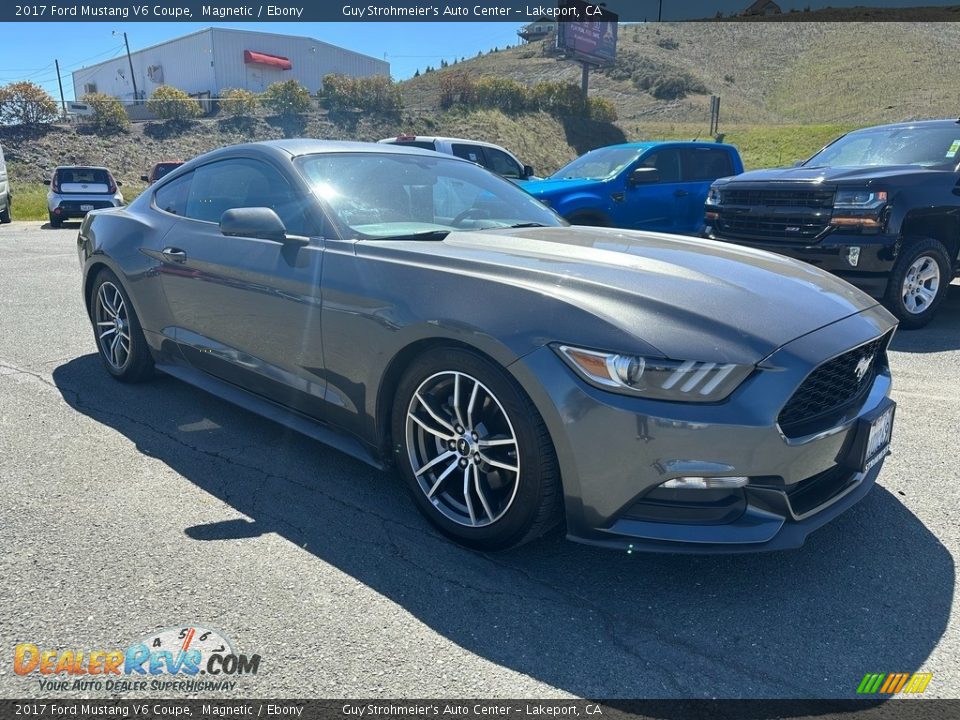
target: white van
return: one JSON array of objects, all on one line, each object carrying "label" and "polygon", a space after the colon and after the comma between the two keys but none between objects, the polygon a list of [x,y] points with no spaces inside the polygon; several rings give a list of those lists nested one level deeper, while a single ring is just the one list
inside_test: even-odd
[{"label": "white van", "polygon": [[0,223],[7,223],[11,222],[11,196],[9,187],[8,176],[5,162],[2,145],[0,145]]}]

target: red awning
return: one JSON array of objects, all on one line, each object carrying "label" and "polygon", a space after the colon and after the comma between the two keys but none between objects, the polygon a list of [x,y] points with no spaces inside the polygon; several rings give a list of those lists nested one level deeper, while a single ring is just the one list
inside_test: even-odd
[{"label": "red awning", "polygon": [[292,62],[287,58],[248,50],[244,50],[244,64],[259,64],[266,65],[283,70],[288,70],[292,69]]}]

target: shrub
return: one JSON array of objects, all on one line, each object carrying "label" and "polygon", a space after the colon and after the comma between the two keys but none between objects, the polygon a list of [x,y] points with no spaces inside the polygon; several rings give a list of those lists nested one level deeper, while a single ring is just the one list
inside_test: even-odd
[{"label": "shrub", "polygon": [[293,117],[301,115],[309,110],[311,106],[311,99],[309,91],[296,80],[291,79],[274,83],[270,85],[260,98],[261,103],[275,114],[282,117]]},{"label": "shrub", "polygon": [[180,122],[200,116],[203,112],[200,104],[196,99],[192,98],[185,92],[179,89],[164,85],[157,88],[152,94],[147,102],[147,109],[162,119]]},{"label": "shrub", "polygon": [[93,93],[82,96],[81,101],[91,106],[93,114],[89,122],[99,131],[107,133],[125,131],[130,125],[129,118],[120,100],[115,97],[101,93]]},{"label": "shrub", "polygon": [[331,74],[323,77],[323,89],[317,94],[324,106],[334,111],[357,110],[385,113],[397,112],[403,108],[402,96],[399,87],[388,76],[380,76],[357,78]]},{"label": "shrub", "polygon": [[220,92],[220,108],[227,115],[234,117],[248,117],[255,114],[259,106],[259,99],[256,94],[245,89],[233,88],[228,88]]},{"label": "shrub", "polygon": [[530,105],[530,99],[527,89],[512,79],[500,77],[485,77],[477,81],[474,88],[475,102],[481,106],[497,108],[504,112],[511,113],[521,112],[528,109]]},{"label": "shrub", "polygon": [[476,103],[476,82],[463,71],[448,71],[440,74],[438,81],[440,92],[440,106],[445,109],[458,105],[469,107],[474,107]]},{"label": "shrub", "polygon": [[10,83],[0,88],[0,123],[5,124],[39,125],[52,123],[58,116],[58,106],[54,99],[44,90],[40,86],[28,81]]},{"label": "shrub", "polygon": [[587,114],[590,120],[610,123],[614,122],[619,118],[614,104],[609,99],[593,97],[588,99],[587,104]]}]

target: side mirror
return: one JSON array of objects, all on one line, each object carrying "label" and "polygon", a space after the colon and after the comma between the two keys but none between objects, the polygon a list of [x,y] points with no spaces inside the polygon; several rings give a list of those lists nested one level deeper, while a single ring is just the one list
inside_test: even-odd
[{"label": "side mirror", "polygon": [[141,175],[140,178],[141,181],[148,183],[150,182],[149,177],[148,175]]},{"label": "side mirror", "polygon": [[235,236],[257,238],[283,243],[288,241],[286,229],[282,221],[273,209],[265,207],[252,207],[250,208],[238,208],[225,211],[222,215],[219,225],[221,233],[226,236]]},{"label": "side mirror", "polygon": [[43,184],[48,186],[51,185],[51,181],[50,179],[46,179],[42,181]]},{"label": "side mirror", "polygon": [[629,185],[634,186],[645,184],[649,184],[658,183],[660,180],[657,168],[649,167],[641,167],[633,170],[630,174],[628,181]]},{"label": "side mirror", "polygon": [[528,179],[535,176],[535,172],[534,168],[530,165],[523,165],[523,174],[522,179]]},{"label": "side mirror", "polygon": [[797,160],[799,161],[795,161],[792,165],[792,167],[802,167],[805,162],[805,160]]},{"label": "side mirror", "polygon": [[116,180],[115,182],[118,187],[119,187],[123,186],[123,182],[119,180]]}]

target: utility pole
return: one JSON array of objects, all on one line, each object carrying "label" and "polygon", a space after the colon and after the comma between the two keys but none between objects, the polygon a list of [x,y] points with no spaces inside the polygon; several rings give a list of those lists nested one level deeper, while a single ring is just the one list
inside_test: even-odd
[{"label": "utility pole", "polygon": [[61,76],[59,66],[58,59],[55,59],[55,65],[58,82],[63,114],[66,118],[66,108]]},{"label": "utility pole", "polygon": [[582,70],[581,75],[581,88],[585,99],[588,93],[589,73],[590,68],[588,63],[582,61],[581,66]]},{"label": "utility pole", "polygon": [[[129,66],[134,95],[134,104],[138,104],[139,98],[131,55],[128,41],[127,34],[124,30],[123,34]],[[113,35],[118,34],[114,30]]]}]

